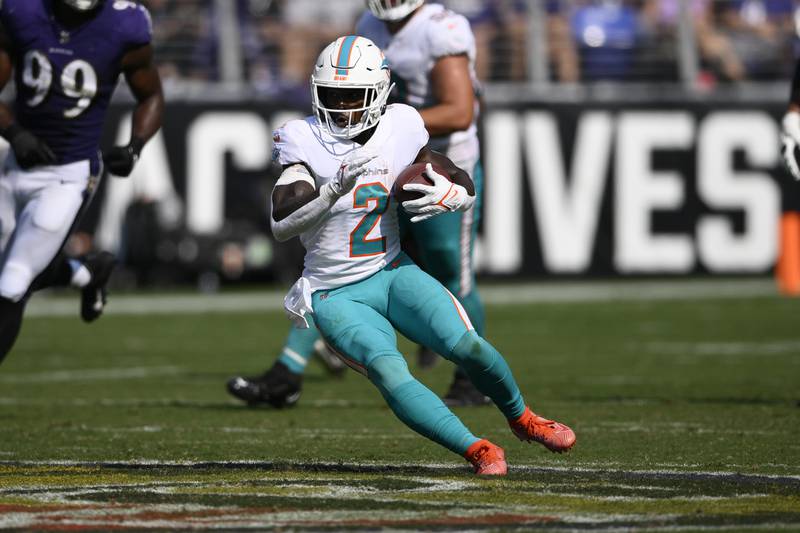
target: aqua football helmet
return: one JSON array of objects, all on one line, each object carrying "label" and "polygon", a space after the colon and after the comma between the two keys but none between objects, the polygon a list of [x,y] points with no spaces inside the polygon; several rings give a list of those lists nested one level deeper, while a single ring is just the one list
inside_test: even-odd
[{"label": "aqua football helmet", "polygon": [[[311,78],[311,86],[313,111],[320,125],[334,137],[342,139],[351,139],[374,126],[378,123],[385,108],[388,96],[391,89],[388,63],[380,49],[370,40],[359,36],[350,35],[340,37],[325,48],[317,59]],[[345,91],[352,92],[351,98],[358,101],[353,105],[339,105],[329,96],[335,92],[341,93]]]},{"label": "aqua football helmet", "polygon": [[411,13],[422,4],[424,0],[367,0],[368,7],[375,16],[380,19],[386,21],[395,21],[403,19]]}]

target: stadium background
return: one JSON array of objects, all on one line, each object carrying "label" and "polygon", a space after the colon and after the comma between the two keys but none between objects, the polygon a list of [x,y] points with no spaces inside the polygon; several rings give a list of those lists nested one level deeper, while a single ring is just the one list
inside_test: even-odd
[{"label": "stadium background", "polygon": [[[482,276],[520,278],[771,274],[778,258],[780,213],[797,206],[798,191],[781,167],[779,152],[780,117],[785,109],[799,40],[800,5],[792,0],[448,0],[443,3],[469,17],[478,43],[478,74],[484,83],[483,160],[488,182],[476,262]],[[364,0],[144,0],[152,13],[158,65],[164,80],[168,103],[163,131],[146,148],[131,180],[107,179],[77,237],[69,243],[74,254],[94,246],[116,252],[124,263],[114,283],[131,287],[188,283],[212,291],[222,284],[241,281],[293,281],[303,256],[297,242],[279,246],[271,239],[267,219],[269,194],[277,172],[270,165],[271,131],[287,119],[309,113],[308,71],[319,50],[337,35],[349,33],[364,7]],[[120,90],[103,138],[106,145],[127,139],[130,97]]]},{"label": "stadium background", "polygon": [[[108,312],[92,326],[80,325],[74,291],[32,297],[16,348],[0,368],[0,529],[45,531],[86,530],[302,530],[685,531],[800,530],[800,348],[798,299],[778,297],[771,274],[780,254],[778,227],[800,192],[780,166],[779,132],[796,55],[797,0],[670,0],[631,2],[464,0],[447,4],[470,16],[479,42],[479,72],[485,82],[484,155],[488,183],[479,259],[490,340],[509,361],[520,387],[537,411],[568,423],[580,436],[575,450],[561,455],[516,440],[494,407],[455,409],[469,427],[506,449],[510,469],[503,479],[476,478],[462,459],[414,433],[392,416],[374,385],[354,372],[333,380],[315,359],[305,373],[302,399],[294,409],[250,409],[226,394],[225,383],[233,373],[260,373],[282,348],[287,332],[282,299],[302,260],[298,243],[274,244],[265,217],[276,170],[269,166],[272,127],[309,111],[307,77],[312,59],[326,42],[351,28],[364,0],[151,0],[158,59],[169,102],[163,130],[147,147],[131,179],[107,178],[71,249],[76,254],[92,246],[117,251],[125,263],[114,273]],[[408,340],[398,342],[415,375],[433,391],[445,391],[453,375],[449,364],[422,371]],[[131,98],[121,90],[108,121],[104,144],[126,141]]]},{"label": "stadium background", "polygon": [[[769,275],[780,257],[780,213],[797,209],[800,190],[783,170],[779,155],[779,121],[787,103],[797,47],[800,6],[793,0],[448,0],[443,3],[470,18],[478,45],[478,74],[484,84],[482,121],[483,161],[488,183],[475,262],[482,277],[505,278],[663,276],[724,274]],[[125,288],[195,284],[206,292],[236,281],[293,281],[300,269],[302,251],[297,242],[280,245],[272,241],[267,220],[269,193],[278,172],[270,165],[271,131],[288,119],[309,114],[308,69],[320,49],[333,38],[351,31],[364,6],[363,0],[144,0],[153,17],[155,48],[168,102],[163,130],[145,149],[131,180],[106,179],[69,250],[77,255],[95,247],[117,252],[123,263],[113,283]],[[122,86],[108,118],[104,144],[127,140],[131,98]]]}]

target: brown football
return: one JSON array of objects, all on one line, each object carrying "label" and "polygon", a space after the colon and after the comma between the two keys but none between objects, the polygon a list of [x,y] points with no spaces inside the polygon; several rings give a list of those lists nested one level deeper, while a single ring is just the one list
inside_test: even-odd
[{"label": "brown football", "polygon": [[[416,183],[426,185],[431,185],[434,183],[425,175],[426,163],[415,163],[404,169],[396,178],[393,188],[395,197],[398,203],[402,204],[403,201],[418,199],[423,195],[419,192],[415,191],[405,191],[402,187],[407,184]],[[437,165],[433,165],[433,170],[449,179],[449,174],[443,169]]]}]

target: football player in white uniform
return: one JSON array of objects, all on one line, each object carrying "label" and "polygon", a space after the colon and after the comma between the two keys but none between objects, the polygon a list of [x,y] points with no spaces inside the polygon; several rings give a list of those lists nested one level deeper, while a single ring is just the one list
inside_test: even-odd
[{"label": "football player in white uniform", "polygon": [[[472,260],[472,249],[476,235],[483,187],[483,174],[479,159],[480,148],[477,135],[478,101],[476,96],[479,86],[475,73],[475,41],[467,19],[437,4],[424,4],[422,0],[368,0],[369,9],[357,23],[356,34],[372,39],[383,50],[390,66],[395,89],[391,98],[418,108],[431,138],[431,147],[446,155],[471,176],[476,192],[476,205],[470,209],[449,213],[418,224],[410,224],[406,213],[400,213],[401,236],[411,235],[421,266],[458,297],[479,334],[484,332],[484,310],[476,288]],[[238,376],[227,382],[231,394],[252,404],[264,402],[279,407],[294,404],[299,399],[302,375],[311,356],[315,354],[335,370],[335,361],[313,328],[306,330],[292,328],[276,363],[261,376],[248,377]],[[490,400],[477,390],[463,371],[457,367],[452,384],[443,398],[451,406],[483,405]],[[432,366],[438,358],[431,349],[421,346],[419,357],[420,367]]]},{"label": "football player in white uniform", "polygon": [[[489,396],[506,417],[513,432],[519,439],[539,442],[552,451],[567,451],[575,442],[575,433],[565,425],[537,416],[526,406],[505,359],[477,333],[459,301],[441,284],[418,267],[401,251],[396,201],[392,191],[397,174],[414,162],[429,163],[426,173],[434,185],[406,184],[403,189],[420,192],[422,197],[402,203],[414,224],[445,214],[470,210],[476,196],[469,176],[446,157],[427,147],[429,137],[420,114],[405,104],[386,105],[391,83],[388,65],[379,48],[366,38],[346,35],[329,44],[318,58],[311,79],[314,116],[291,121],[275,132],[275,159],[284,169],[272,193],[271,227],[277,240],[299,236],[306,250],[303,274],[284,299],[287,312],[298,327],[307,327],[311,315],[323,337],[348,365],[365,375],[379,390],[396,416],[413,430],[466,458],[480,475],[504,475],[507,469],[503,449],[473,435],[439,398],[411,375],[403,357],[397,349],[395,328],[410,339],[430,347],[463,369],[483,394]],[[431,163],[445,170],[449,176],[438,175]]]}]

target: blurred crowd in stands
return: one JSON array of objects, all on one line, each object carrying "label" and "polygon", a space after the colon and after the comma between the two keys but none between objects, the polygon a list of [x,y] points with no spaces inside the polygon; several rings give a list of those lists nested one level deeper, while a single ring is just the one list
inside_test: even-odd
[{"label": "blurred crowd in stands", "polygon": [[[679,81],[679,56],[685,44],[696,58],[698,83],[711,84],[745,80],[778,80],[791,77],[799,41],[800,0],[438,0],[470,19],[478,46],[477,72],[482,81],[528,81],[529,18],[533,9],[547,20],[537,26],[547,32],[542,53],[547,55],[551,81],[572,83],[605,80],[644,81]],[[289,94],[307,82],[309,66],[323,46],[341,34],[349,33],[365,8],[365,0],[233,0],[237,6],[244,75],[253,88],[264,94]],[[158,59],[164,80],[218,80],[217,56],[220,34],[213,0],[143,0],[153,15]],[[684,1],[688,14],[683,32],[678,30]]]}]

